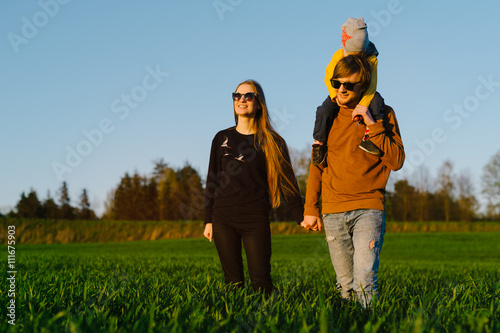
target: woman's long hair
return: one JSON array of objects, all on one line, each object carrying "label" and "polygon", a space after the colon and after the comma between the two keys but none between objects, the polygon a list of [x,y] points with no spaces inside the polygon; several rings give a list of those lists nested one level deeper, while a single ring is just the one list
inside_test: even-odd
[{"label": "woman's long hair", "polygon": [[[282,138],[273,128],[270,122],[268,111],[263,90],[260,84],[253,80],[246,80],[238,85],[236,89],[240,86],[246,84],[251,86],[257,95],[258,107],[255,117],[256,133],[254,134],[255,138],[255,144],[261,147],[266,157],[267,171],[267,176],[272,207],[275,208],[279,206],[283,195],[297,193],[298,189],[296,185],[296,179],[289,179],[294,175],[292,167],[285,157],[288,153],[285,142]],[[237,125],[238,122],[238,116],[234,110],[235,121]]]}]

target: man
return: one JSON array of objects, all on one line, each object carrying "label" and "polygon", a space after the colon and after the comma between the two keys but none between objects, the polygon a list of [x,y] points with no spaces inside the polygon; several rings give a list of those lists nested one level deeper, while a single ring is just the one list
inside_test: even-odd
[{"label": "man", "polygon": [[[328,137],[328,150],[326,165],[315,166],[311,164],[307,187],[304,220],[301,224],[306,229],[321,230],[323,222],[330,254],[337,278],[337,287],[345,299],[355,299],[364,307],[370,306],[372,297],[378,297],[377,282],[379,258],[385,231],[385,188],[391,170],[396,171],[402,167],[405,155],[397,121],[393,110],[385,104],[383,119],[375,121],[369,110],[356,107],[370,83],[370,65],[364,58],[351,55],[340,60],[333,73],[332,84],[337,94],[336,101],[340,109],[334,121]],[[357,148],[367,129],[354,120],[358,116],[362,117],[364,124],[369,128],[369,140],[382,151],[380,156],[371,155]],[[322,198],[322,207],[323,221],[320,220],[319,203],[320,194]],[[321,107],[327,107],[333,103],[328,97]]]}]

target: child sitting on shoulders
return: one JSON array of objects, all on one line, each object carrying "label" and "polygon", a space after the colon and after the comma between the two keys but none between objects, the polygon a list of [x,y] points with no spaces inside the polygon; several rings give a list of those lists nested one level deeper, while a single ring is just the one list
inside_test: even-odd
[{"label": "child sitting on shoulders", "polygon": [[[326,69],[325,74],[325,83],[329,92],[329,96],[325,102],[317,109],[315,125],[313,135],[314,140],[313,149],[313,165],[320,165],[326,160],[327,150],[326,142],[328,137],[331,126],[338,113],[339,108],[336,102],[336,89],[340,87],[334,87],[335,83],[331,80],[333,75],[334,70],[339,60],[349,55],[360,55],[366,58],[371,65],[371,79],[369,87],[364,93],[362,99],[355,109],[362,108],[369,109],[375,121],[383,118],[383,113],[384,105],[383,98],[376,92],[377,78],[378,52],[374,45],[368,38],[367,27],[362,17],[357,19],[350,17],[342,26],[342,43],[343,47],[336,51]],[[367,127],[365,135],[358,148],[377,156],[381,156],[381,150],[372,143],[369,138],[369,131]],[[354,120],[362,124],[362,118],[358,115]],[[350,90],[354,89],[354,86],[344,86],[345,89]]]}]

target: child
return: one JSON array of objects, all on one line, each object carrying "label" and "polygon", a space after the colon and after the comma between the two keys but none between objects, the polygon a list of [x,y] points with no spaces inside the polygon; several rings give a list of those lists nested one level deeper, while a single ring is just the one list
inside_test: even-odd
[{"label": "child", "polygon": [[[336,51],[326,69],[325,76],[325,83],[329,92],[329,98],[317,109],[315,125],[313,136],[315,140],[313,146],[313,165],[319,165],[325,161],[327,150],[326,143],[332,123],[338,112],[338,106],[335,101],[336,99],[336,92],[331,82],[331,79],[336,65],[339,60],[348,55],[361,55],[367,59],[372,66],[371,73],[371,80],[370,85],[364,94],[362,99],[356,108],[369,108],[375,121],[383,118],[383,111],[384,105],[382,97],[376,92],[377,76],[377,58],[378,52],[373,43],[368,40],[367,27],[362,17],[357,19],[350,17],[342,26],[342,40],[343,48]],[[381,150],[370,141],[368,128],[366,128],[365,136],[359,146],[359,148],[371,154],[378,156],[382,154]],[[362,118],[358,115],[355,119],[358,123],[362,123]]]}]

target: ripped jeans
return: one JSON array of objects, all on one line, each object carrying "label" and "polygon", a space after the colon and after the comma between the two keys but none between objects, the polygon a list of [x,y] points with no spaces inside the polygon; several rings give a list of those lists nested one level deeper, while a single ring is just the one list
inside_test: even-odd
[{"label": "ripped jeans", "polygon": [[330,254],[337,278],[337,287],[341,292],[343,299],[355,298],[364,307],[370,306],[372,297],[378,297],[377,274],[379,266],[379,257],[383,242],[386,226],[385,215],[384,211],[372,209],[360,209],[352,211],[323,215],[323,222]]}]

